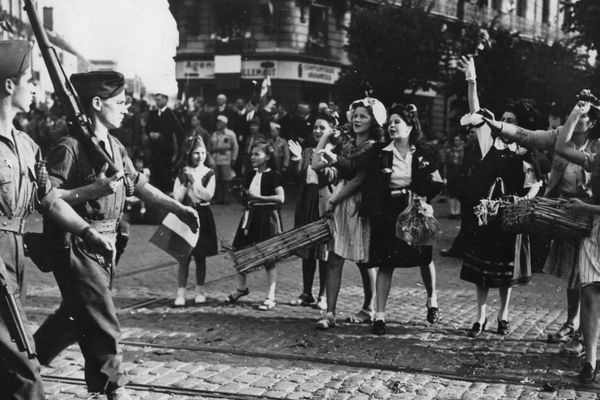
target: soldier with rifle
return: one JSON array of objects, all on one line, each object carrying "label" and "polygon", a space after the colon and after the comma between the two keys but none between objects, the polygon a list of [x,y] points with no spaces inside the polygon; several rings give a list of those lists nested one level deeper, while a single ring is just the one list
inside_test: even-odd
[{"label": "soldier with rifle", "polygon": [[[124,90],[125,82],[123,75],[112,70],[73,74],[70,79],[80,98],[83,109],[91,122],[92,134],[119,171],[110,177],[106,177],[107,164],[97,174],[94,168],[96,154],[88,152],[83,142],[71,134],[60,139],[48,155],[48,172],[51,182],[62,191],[62,196],[82,216],[100,231],[116,242],[128,185],[132,185],[132,193],[147,203],[164,209],[175,214],[193,230],[198,228],[197,214],[194,209],[181,204],[146,182],[145,176],[136,171],[123,145],[109,133],[109,129],[114,129],[119,127],[127,110]],[[59,309],[45,321],[34,335],[40,362],[45,366],[71,344],[78,343],[85,359],[85,378],[89,391],[99,396],[105,394],[110,399],[130,399],[123,385],[127,383],[121,365],[121,356],[118,346],[120,328],[111,294],[111,288],[115,274],[115,260],[103,258],[71,241],[70,257],[57,265],[53,271],[63,298]]]},{"label": "soldier with rifle", "polygon": [[76,240],[91,251],[109,259],[114,257],[112,244],[79,216],[69,205],[59,198],[57,190],[50,188],[42,173],[43,169],[40,149],[28,135],[14,128],[13,120],[17,113],[28,111],[32,100],[32,82],[30,68],[31,47],[26,40],[0,41],[0,143],[0,398],[10,400],[32,400],[45,399],[33,342],[20,300],[25,280],[23,235],[27,216],[36,208],[43,213],[62,229],[78,236]]}]

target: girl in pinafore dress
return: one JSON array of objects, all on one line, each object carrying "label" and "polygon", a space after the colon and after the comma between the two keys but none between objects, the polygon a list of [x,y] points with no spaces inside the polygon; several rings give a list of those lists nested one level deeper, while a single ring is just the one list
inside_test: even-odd
[{"label": "girl in pinafore dress", "polygon": [[600,331],[600,153],[591,153],[572,147],[569,143],[572,138],[574,130],[590,129],[596,125],[600,114],[598,109],[590,109],[590,103],[580,101],[571,112],[557,139],[555,146],[556,153],[571,162],[584,167],[585,171],[591,171],[592,203],[587,203],[577,198],[570,199],[568,207],[575,212],[593,214],[593,227],[590,235],[581,241],[578,258],[579,274],[582,289],[581,296],[581,308],[580,325],[584,343],[585,359],[579,378],[582,383],[589,383],[594,381],[598,370],[596,350]]},{"label": "girl in pinafore dress", "polygon": [[[253,168],[246,178],[244,186],[247,191],[248,203],[237,230],[233,243],[233,249],[240,249],[265,240],[283,232],[280,209],[285,200],[281,174],[269,168],[273,155],[273,149],[267,142],[257,141],[251,147],[251,160]],[[270,310],[275,306],[276,272],[274,263],[265,264],[268,288],[265,301],[256,308],[260,310]],[[246,275],[239,273],[237,290],[228,296],[228,301],[234,303],[240,298],[249,294]]]},{"label": "girl in pinafore dress", "polygon": [[[314,148],[310,147],[303,150],[298,142],[290,140],[289,145],[299,181],[299,194],[296,202],[295,217],[295,228],[318,220],[322,216],[327,207],[327,202],[332,191],[332,187],[336,174],[335,168],[329,167],[316,171],[311,167],[311,162],[314,155]],[[303,290],[297,299],[292,300],[290,304],[294,306],[315,306],[319,309],[326,310],[327,306],[325,291],[328,252],[326,244],[319,244],[303,250],[298,254],[302,261]],[[335,120],[327,115],[321,114],[316,117],[313,129],[313,138],[315,143],[319,142],[325,131],[331,131],[335,124]],[[318,262],[319,273],[319,286],[318,299],[316,300],[312,293],[313,282]]]},{"label": "girl in pinafore dress", "polygon": [[210,208],[210,203],[215,191],[215,175],[213,170],[204,165],[207,153],[201,137],[191,137],[184,142],[183,153],[186,157],[182,160],[185,164],[176,178],[173,190],[173,197],[184,204],[194,207],[198,213],[200,225],[198,242],[189,259],[179,265],[178,276],[178,288],[175,306],[185,306],[185,290],[188,277],[190,261],[193,255],[196,265],[196,293],[194,301],[198,305],[207,301],[202,289],[205,282],[206,272],[206,257],[218,255],[218,247],[214,217]]}]

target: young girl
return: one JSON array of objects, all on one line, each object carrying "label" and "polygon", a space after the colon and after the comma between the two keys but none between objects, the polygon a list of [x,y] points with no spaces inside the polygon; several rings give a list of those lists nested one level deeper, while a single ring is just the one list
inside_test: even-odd
[{"label": "young girl", "polygon": [[[319,219],[327,207],[327,202],[331,193],[331,186],[335,178],[336,173],[335,168],[327,167],[317,172],[310,166],[314,153],[314,148],[310,147],[303,150],[298,142],[289,140],[290,151],[293,155],[292,160],[296,162],[296,172],[299,182],[299,192],[296,203],[295,216],[295,226],[298,227],[310,223]],[[326,244],[320,244],[301,251],[299,255],[302,260],[303,291],[298,298],[289,303],[294,306],[306,306],[315,305],[317,309],[326,310],[327,306],[325,294],[325,286],[328,254]],[[325,132],[331,131],[335,123],[333,118],[324,114],[320,114],[316,118],[313,129],[313,141],[317,144]],[[312,293],[313,282],[318,261],[319,267],[319,286],[318,299],[316,303]]]},{"label": "young girl", "polygon": [[[283,231],[280,208],[285,201],[281,175],[270,168],[273,152],[272,148],[266,141],[256,141],[251,148],[251,162],[253,168],[247,176],[244,185],[247,191],[248,203],[241,220],[233,242],[233,249],[240,249],[265,240]],[[266,300],[258,306],[258,310],[271,310],[276,304],[275,299],[276,277],[275,263],[265,264],[268,286]],[[238,274],[239,281],[237,290],[228,296],[228,301],[234,303],[244,296],[248,295],[249,291],[245,274]]]},{"label": "young girl", "polygon": [[187,205],[193,206],[198,212],[200,223],[200,227],[198,243],[187,261],[180,263],[178,271],[178,285],[177,296],[175,300],[175,306],[185,306],[185,290],[187,282],[191,258],[193,255],[196,265],[196,288],[195,303],[200,304],[206,301],[202,288],[205,282],[206,272],[206,257],[218,254],[218,248],[215,223],[213,215],[209,205],[215,190],[215,182],[214,171],[204,165],[207,154],[201,137],[191,137],[184,142],[184,164],[174,183],[173,194],[175,199]]},{"label": "young girl", "polygon": [[597,109],[591,114],[589,102],[579,102],[571,112],[556,141],[555,148],[557,154],[571,162],[584,167],[585,171],[591,171],[592,204],[587,203],[578,198],[571,198],[569,207],[573,212],[593,214],[594,218],[592,233],[582,240],[578,255],[579,275],[581,283],[581,317],[580,324],[584,342],[585,360],[579,378],[582,383],[590,383],[594,381],[598,371],[597,358],[597,347],[600,330],[600,202],[599,167],[600,158],[598,153],[592,153],[576,148],[571,142],[574,131],[589,130],[595,126],[598,120]]}]

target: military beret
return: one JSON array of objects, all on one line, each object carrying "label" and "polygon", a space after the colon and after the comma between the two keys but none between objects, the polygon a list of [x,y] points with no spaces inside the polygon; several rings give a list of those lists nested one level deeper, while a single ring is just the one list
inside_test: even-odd
[{"label": "military beret", "polygon": [[124,77],[121,73],[113,71],[94,71],[90,72],[72,74],[70,80],[81,99],[85,101],[90,100],[94,97],[99,97],[102,99],[107,99],[117,95],[124,91],[125,83]]},{"label": "military beret", "polygon": [[0,41],[0,79],[4,79],[16,77],[22,75],[30,65],[31,53],[31,47],[30,43],[24,40],[6,40],[4,41]]}]

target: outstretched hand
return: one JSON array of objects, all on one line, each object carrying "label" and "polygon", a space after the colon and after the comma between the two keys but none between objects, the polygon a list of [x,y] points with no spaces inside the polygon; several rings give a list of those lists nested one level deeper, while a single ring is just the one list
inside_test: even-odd
[{"label": "outstretched hand", "polygon": [[474,82],[476,79],[476,73],[474,61],[471,56],[467,57],[463,56],[458,60],[458,69],[465,73],[465,80]]},{"label": "outstretched hand", "polygon": [[577,198],[573,198],[568,200],[568,202],[564,206],[566,209],[571,211],[575,213],[585,213],[587,209],[587,204],[581,200]]},{"label": "outstretched hand", "polygon": [[299,142],[292,140],[288,140],[288,145],[290,152],[292,155],[291,159],[294,161],[298,161],[301,160],[302,156],[302,148]]},{"label": "outstretched hand", "polygon": [[199,226],[199,219],[197,211],[193,208],[188,206],[183,206],[178,215],[179,219],[187,225],[189,226],[193,233],[197,233]]}]

